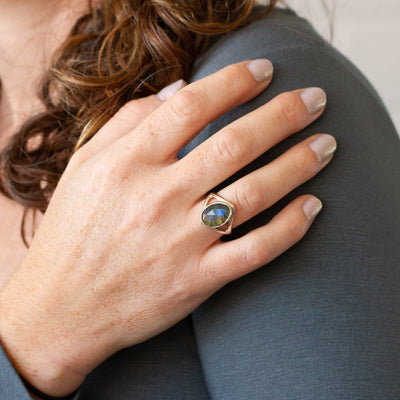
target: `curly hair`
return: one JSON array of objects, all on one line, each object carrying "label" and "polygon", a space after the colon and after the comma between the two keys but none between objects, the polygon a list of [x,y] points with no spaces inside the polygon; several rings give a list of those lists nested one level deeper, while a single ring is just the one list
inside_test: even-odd
[{"label": "curly hair", "polygon": [[[13,136],[0,156],[1,177],[0,189],[3,194],[23,205],[26,211],[30,209],[45,212],[52,194],[73,152],[89,140],[115,113],[121,106],[130,100],[154,94],[171,82],[180,79],[187,79],[196,59],[209,45],[211,36],[226,33],[255,19],[263,18],[275,6],[275,0],[271,0],[268,7],[255,12],[255,0],[103,0],[96,7],[89,1],[89,12],[78,19],[68,37],[53,55],[50,67],[44,76],[39,95],[45,110],[27,120]],[[25,216],[20,226],[25,243],[24,229]]]}]

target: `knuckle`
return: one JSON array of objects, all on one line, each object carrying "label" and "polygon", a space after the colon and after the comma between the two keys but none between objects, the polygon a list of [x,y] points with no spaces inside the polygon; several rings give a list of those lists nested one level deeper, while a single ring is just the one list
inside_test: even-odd
[{"label": "knuckle", "polygon": [[231,91],[232,92],[236,92],[241,89],[250,90],[250,85],[246,81],[246,77],[249,75],[244,73],[243,65],[235,64],[231,64],[221,70],[221,77],[225,84],[224,86],[229,86]]},{"label": "knuckle", "polygon": [[230,129],[225,129],[223,133],[216,136],[215,140],[212,145],[212,153],[216,160],[220,163],[224,165],[230,166],[238,163],[238,162],[249,150],[249,146],[248,142],[245,138],[243,133],[233,128],[228,128]]},{"label": "knuckle", "polygon": [[83,153],[84,153],[84,147],[79,148],[76,152],[74,152],[70,158],[68,165],[69,168],[74,168],[78,167],[83,164],[86,160]]},{"label": "knuckle", "polygon": [[233,82],[239,77],[243,75],[243,68],[238,64],[231,64],[222,69],[221,73],[223,74],[224,79],[225,79],[229,82]]},{"label": "knuckle", "polygon": [[132,100],[124,104],[117,112],[114,117],[119,119],[126,120],[130,120],[133,118],[137,117],[141,117],[145,111],[142,103],[139,98],[135,100]]},{"label": "knuckle", "polygon": [[110,160],[107,162],[96,162],[95,170],[96,172],[96,176],[100,181],[107,182],[111,184],[116,184],[120,182],[125,179],[126,175],[126,171],[122,168],[120,166],[117,162]]},{"label": "knuckle", "polygon": [[265,199],[259,183],[254,179],[249,176],[241,184],[237,190],[235,198],[236,203],[241,209],[246,210],[256,211],[260,210],[265,203]]},{"label": "knuckle", "polygon": [[130,172],[125,161],[120,157],[120,154],[115,151],[110,151],[112,152],[107,152],[101,155],[97,155],[89,160],[88,161],[86,170],[90,175],[90,179],[98,181],[100,183],[114,185],[118,185],[122,181],[126,179]]},{"label": "knuckle", "polygon": [[264,264],[268,258],[271,251],[269,244],[263,241],[259,240],[253,240],[246,244],[244,251],[242,253],[242,263],[248,268],[253,268],[258,267]]},{"label": "knuckle", "polygon": [[276,97],[275,100],[278,110],[279,117],[282,121],[284,123],[290,126],[295,125],[296,119],[297,119],[296,104],[297,99],[295,94],[291,92],[285,92]]},{"label": "knuckle", "polygon": [[90,150],[88,153],[87,149],[88,143],[87,143],[74,152],[71,156],[65,169],[64,174],[65,175],[73,174],[74,172],[80,168],[87,162],[90,157]]},{"label": "knuckle", "polygon": [[[141,193],[140,196],[140,200],[129,206],[129,211],[127,214],[130,218],[126,218],[126,222],[125,229],[122,231],[127,233],[132,232],[132,228],[137,226],[139,223],[143,230],[150,230],[154,227],[159,226],[162,215],[163,206],[164,206],[156,194],[150,192],[145,194]],[[156,247],[159,244],[155,244]]]},{"label": "knuckle", "polygon": [[169,113],[170,122],[174,125],[178,124],[182,125],[186,125],[191,121],[200,117],[204,112],[204,106],[205,102],[204,95],[201,94],[201,91],[196,92],[196,93],[189,89],[185,89],[180,91],[171,99],[170,104],[170,115]]},{"label": "knuckle", "polygon": [[292,239],[292,243],[296,243],[302,239],[306,233],[308,228],[306,223],[304,221],[294,220],[290,220],[292,221],[288,221],[287,227],[288,227],[291,239]]},{"label": "knuckle", "polygon": [[157,208],[161,210],[165,209],[166,205],[168,205],[172,203],[176,203],[177,199],[179,199],[184,189],[181,182],[178,182],[174,179],[167,176],[159,181],[164,182],[168,182],[168,186],[159,187],[161,188],[155,192],[157,200],[158,207]]},{"label": "knuckle", "polygon": [[[135,221],[140,221],[141,226],[151,226],[155,227],[159,226],[160,221],[165,217],[165,210],[171,210],[176,208],[177,199],[180,199],[179,187],[175,182],[166,175],[161,174],[157,180],[148,180],[149,185],[146,185],[144,194],[143,188],[140,194],[140,201],[133,204],[131,212],[135,217]],[[159,184],[159,182],[168,182],[168,185],[164,184]]]},{"label": "knuckle", "polygon": [[311,175],[310,163],[309,154],[305,151],[302,148],[301,150],[296,153],[298,154],[294,154],[292,158],[292,164],[291,168],[293,173],[297,179],[302,181]]}]

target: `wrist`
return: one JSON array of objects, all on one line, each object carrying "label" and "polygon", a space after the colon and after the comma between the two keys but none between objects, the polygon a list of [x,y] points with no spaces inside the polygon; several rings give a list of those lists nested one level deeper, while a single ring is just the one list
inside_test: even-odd
[{"label": "wrist", "polygon": [[22,378],[40,391],[54,397],[62,397],[68,395],[76,390],[81,384],[85,377],[81,372],[74,368],[72,363],[68,361],[67,357],[70,352],[67,347],[63,347],[60,341],[51,340],[52,336],[45,327],[40,328],[31,323],[29,317],[18,312],[19,307],[16,307],[16,301],[7,301],[4,289],[0,294],[0,342],[8,358]]},{"label": "wrist", "polygon": [[79,396],[79,389],[67,396],[62,397],[58,397],[50,396],[38,390],[27,381],[23,378],[21,377],[22,380],[25,386],[33,400],[77,400]]}]

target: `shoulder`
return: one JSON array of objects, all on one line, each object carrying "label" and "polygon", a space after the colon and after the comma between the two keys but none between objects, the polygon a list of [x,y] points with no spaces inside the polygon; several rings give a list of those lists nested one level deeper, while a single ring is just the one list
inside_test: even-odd
[{"label": "shoulder", "polygon": [[[306,20],[297,16],[292,10],[278,8],[264,18],[256,20],[241,28],[220,36],[206,52],[206,53],[197,60],[195,67],[196,70],[213,58],[217,56],[222,62],[224,61],[228,64],[237,61],[237,57],[241,58],[250,55],[256,57],[265,57],[266,54],[271,54],[284,51],[288,49],[295,50],[299,50],[309,47],[323,47],[325,42],[314,30]],[[255,9],[260,10],[262,7]]]},{"label": "shoulder", "polygon": [[277,8],[265,18],[254,21],[244,27],[220,36],[195,63],[189,82],[195,81],[215,72],[227,65],[241,61],[259,58],[268,58],[274,64],[274,77],[269,87],[257,97],[227,113],[211,123],[178,155],[182,157],[211,135],[234,120],[260,106],[282,92],[312,86],[319,86],[328,93],[328,112],[317,123],[322,132],[334,129],[351,131],[359,124],[368,124],[369,130],[373,130],[378,121],[385,121],[386,126],[392,133],[394,129],[386,110],[378,94],[367,79],[351,62],[320,36],[306,20],[297,16],[293,11]]},{"label": "shoulder", "polygon": [[227,65],[247,59],[268,58],[273,62],[275,69],[274,81],[284,79],[287,89],[290,90],[301,85],[317,84],[318,79],[324,78],[322,84],[328,84],[332,81],[336,84],[341,75],[349,75],[360,83],[374,96],[379,99],[378,95],[369,82],[355,66],[317,33],[308,21],[296,15],[292,10],[277,8],[265,18],[254,21],[246,26],[228,33],[219,38],[196,62],[192,74],[192,80],[197,80]]}]

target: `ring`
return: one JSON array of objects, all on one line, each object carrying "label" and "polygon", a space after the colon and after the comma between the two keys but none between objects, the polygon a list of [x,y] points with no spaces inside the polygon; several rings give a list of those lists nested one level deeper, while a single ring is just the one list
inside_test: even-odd
[{"label": "ring", "polygon": [[207,197],[204,203],[203,208],[201,215],[201,221],[203,225],[220,233],[225,234],[230,234],[232,230],[232,226],[235,209],[232,203],[228,201],[214,193],[210,193]]}]

